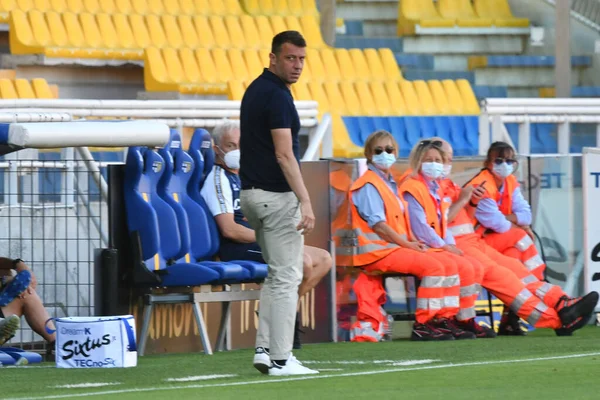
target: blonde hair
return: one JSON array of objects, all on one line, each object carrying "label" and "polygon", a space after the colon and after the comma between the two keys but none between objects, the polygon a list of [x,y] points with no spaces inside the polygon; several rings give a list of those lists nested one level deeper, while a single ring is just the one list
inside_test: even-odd
[{"label": "blonde hair", "polygon": [[367,162],[371,163],[373,152],[371,148],[374,142],[380,139],[385,138],[389,138],[392,142],[397,156],[399,150],[397,143],[393,136],[390,132],[383,130],[379,130],[370,134],[366,140],[364,146],[364,154],[367,159]]},{"label": "blonde hair", "polygon": [[411,175],[415,176],[418,174],[422,164],[422,161],[426,153],[431,149],[437,150],[440,154],[444,163],[447,161],[447,154],[442,150],[441,146],[434,145],[433,142],[438,141],[444,143],[443,139],[436,137],[432,137],[434,138],[424,139],[418,142],[413,148],[409,156],[409,165],[412,171]]}]

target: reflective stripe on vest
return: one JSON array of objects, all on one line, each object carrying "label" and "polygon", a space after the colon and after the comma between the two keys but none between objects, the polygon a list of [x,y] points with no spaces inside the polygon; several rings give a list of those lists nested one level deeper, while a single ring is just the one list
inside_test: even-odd
[{"label": "reflective stripe on vest", "polygon": [[454,237],[458,237],[469,234],[475,233],[474,227],[471,224],[467,223],[468,224],[464,224],[453,226],[451,226],[448,228]]}]

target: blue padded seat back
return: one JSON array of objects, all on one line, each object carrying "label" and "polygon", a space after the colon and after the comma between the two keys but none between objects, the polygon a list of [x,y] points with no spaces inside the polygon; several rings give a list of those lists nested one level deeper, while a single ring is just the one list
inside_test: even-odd
[{"label": "blue padded seat back", "polygon": [[199,128],[194,131],[190,145],[190,149],[193,147],[200,151],[204,161],[203,167],[201,171],[202,173],[202,178],[200,184],[200,188],[201,188],[207,175],[211,172],[214,164],[214,153],[212,149],[212,141],[209,132],[204,129]]},{"label": "blue padded seat back", "polygon": [[148,187],[146,188],[150,203],[154,209],[157,215],[160,238],[160,252],[162,257],[167,260],[176,260],[182,257],[185,253],[182,254],[182,246],[177,216],[173,208],[164,200],[158,194],[157,189],[158,183],[165,170],[165,162],[159,154],[149,149],[143,153],[144,161],[144,171],[143,175],[147,177]]},{"label": "blue padded seat back", "polygon": [[190,240],[190,253],[193,261],[207,259],[213,256],[209,225],[206,215],[202,206],[191,198],[188,193],[187,188],[195,169],[195,163],[191,156],[180,147],[172,146],[178,139],[178,135],[172,137],[170,150],[173,158],[174,164],[173,175],[168,190],[172,196],[177,198],[185,210],[190,224],[189,228]]},{"label": "blue padded seat back", "polygon": [[125,205],[128,230],[130,234],[135,232],[139,233],[142,254],[142,258],[150,270],[166,268],[166,266],[158,255],[160,248],[160,239],[158,221],[154,210],[149,202],[149,185],[148,178],[143,175],[144,165],[144,161],[142,153],[143,149],[139,147],[130,147],[127,154],[125,166],[124,193]]},{"label": "blue padded seat back", "polygon": [[205,201],[200,193],[201,188],[205,178],[204,173],[206,166],[205,159],[211,163],[211,169],[214,162],[214,154],[212,150],[211,141],[206,139],[206,130],[197,129],[192,137],[188,151],[194,163],[194,167],[187,186],[187,193],[190,198],[202,207],[208,225],[209,233],[206,240],[210,240],[209,255],[217,253],[219,246],[219,234],[218,227],[213,218],[208,218],[212,215]]}]

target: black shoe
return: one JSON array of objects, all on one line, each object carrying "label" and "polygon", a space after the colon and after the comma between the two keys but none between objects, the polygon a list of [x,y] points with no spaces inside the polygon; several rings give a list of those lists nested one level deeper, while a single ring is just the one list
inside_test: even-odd
[{"label": "black shoe", "polygon": [[442,318],[434,321],[433,326],[441,332],[445,334],[449,334],[453,336],[456,340],[469,339],[474,339],[477,337],[474,333],[464,330],[457,325],[454,321],[446,318]]},{"label": "black shoe", "polygon": [[528,334],[521,329],[520,321],[520,317],[515,313],[511,310],[506,307],[505,306],[497,335],[504,336],[525,336]]},{"label": "black shoe", "polygon": [[478,324],[475,320],[475,317],[465,321],[456,321],[455,324],[458,328],[462,329],[465,331],[473,333],[477,338],[495,338],[497,335],[494,330]]},{"label": "black shoe", "polygon": [[293,350],[297,350],[301,349],[302,346],[300,338],[300,334],[305,332],[301,330],[300,325],[300,317],[298,312],[296,316],[293,344]]},{"label": "black shoe", "polygon": [[411,340],[416,341],[439,341],[454,340],[454,336],[442,332],[429,323],[425,324],[422,324],[415,322],[413,326],[413,332],[412,330]]},{"label": "black shoe", "polygon": [[598,300],[599,296],[597,292],[593,291],[580,298],[568,298],[565,296],[560,299],[556,307],[559,316],[563,325],[561,328],[555,330],[556,336],[571,336],[574,331],[581,328],[586,325],[592,316]]}]

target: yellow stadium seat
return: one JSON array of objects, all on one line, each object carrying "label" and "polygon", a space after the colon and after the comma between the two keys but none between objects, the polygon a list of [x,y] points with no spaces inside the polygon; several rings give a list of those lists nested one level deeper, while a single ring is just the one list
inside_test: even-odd
[{"label": "yellow stadium seat", "polygon": [[347,80],[353,81],[358,79],[358,76],[353,64],[351,58],[347,49],[338,48],[334,50],[337,61],[339,67],[340,65],[340,70],[342,79]]},{"label": "yellow stadium seat", "polygon": [[[373,104],[375,107],[375,115],[386,116],[390,116],[395,115],[393,108],[383,83],[379,81],[373,81],[368,83],[373,99]],[[361,99],[362,102],[362,96]]]},{"label": "yellow stadium seat", "polygon": [[273,13],[279,15],[285,16],[287,15],[291,15],[291,12],[289,8],[288,1],[286,0],[273,0]]},{"label": "yellow stadium seat", "polygon": [[145,48],[154,44],[151,41],[150,34],[146,25],[144,18],[145,17],[141,15],[133,14],[129,16],[130,25],[134,35],[135,42],[139,48]]},{"label": "yellow stadium seat", "polygon": [[211,10],[211,14],[221,16],[223,16],[227,14],[227,10],[222,0],[219,1],[209,0],[210,10]]},{"label": "yellow stadium seat", "polygon": [[323,88],[323,85],[319,82],[312,81],[307,84],[312,100],[317,101],[318,103],[319,114],[321,115],[326,112],[330,112],[331,108],[328,98]]},{"label": "yellow stadium seat", "polygon": [[436,80],[429,80],[427,84],[432,97],[439,115],[446,115],[450,114],[450,106],[446,94],[442,85],[440,81]]},{"label": "yellow stadium seat", "polygon": [[39,99],[51,99],[55,97],[50,88],[46,80],[42,78],[34,78],[31,82],[33,89],[35,93],[35,97]]},{"label": "yellow stadium seat", "polygon": [[184,47],[196,48],[198,45],[198,35],[192,21],[192,17],[188,15],[179,15],[177,18],[177,23],[181,32],[181,36],[183,37],[183,41]]},{"label": "yellow stadium seat", "polygon": [[216,44],[212,30],[208,22],[208,18],[204,16],[198,15],[193,18],[194,25],[197,35],[200,48],[201,47],[208,48],[213,48]]},{"label": "yellow stadium seat", "polygon": [[327,96],[330,109],[341,115],[351,115],[344,100],[344,96],[343,96],[337,83],[333,82],[325,82],[323,85]]},{"label": "yellow stadium seat", "polygon": [[401,81],[399,84],[400,89],[406,105],[408,115],[424,115],[419,99],[413,85],[413,82],[409,81]]},{"label": "yellow stadium seat", "polygon": [[256,50],[250,49],[245,49],[243,52],[244,60],[246,64],[251,79],[254,79],[260,75],[263,71],[264,66],[267,64],[267,61],[260,59]]},{"label": "yellow stadium seat", "polygon": [[117,48],[121,48],[120,41],[117,35],[117,33],[111,18],[108,14],[97,14],[96,18],[98,25],[99,30],[104,43],[104,47],[111,49]]},{"label": "yellow stadium seat", "polygon": [[239,18],[236,16],[225,16],[224,19],[228,34],[230,42],[233,47],[242,48],[246,48],[246,43],[245,39],[244,34],[240,25]]},{"label": "yellow stadium seat", "polygon": [[[361,105],[360,101],[354,88],[351,82],[344,81],[340,83],[340,87],[346,107],[346,115],[354,116],[358,116],[365,115]],[[325,83],[326,91],[328,85],[336,85],[333,83],[329,82]]]},{"label": "yellow stadium seat", "polygon": [[58,85],[54,85],[56,84],[52,85],[49,85],[49,88],[52,94],[53,98],[59,98],[59,90]]},{"label": "yellow stadium seat", "polygon": [[212,14],[208,0],[194,0],[194,5],[195,11],[194,15],[205,15],[207,16]]},{"label": "yellow stadium seat", "polygon": [[183,68],[176,49],[168,48],[163,48],[161,51],[163,59],[165,63],[166,68],[169,81],[178,84],[185,83],[185,76]]},{"label": "yellow stadium seat", "polygon": [[315,0],[302,0],[303,14],[304,15],[308,15],[319,16],[319,14]]},{"label": "yellow stadium seat", "polygon": [[289,16],[284,16],[285,23],[288,30],[294,30],[299,32],[304,36],[303,28],[302,27],[298,18],[298,17],[291,15],[287,15]]},{"label": "yellow stadium seat", "polygon": [[358,146],[352,142],[347,131],[347,129],[340,114],[338,113],[331,113],[332,121],[333,145],[333,153],[334,157],[359,158],[364,156],[364,149]]},{"label": "yellow stadium seat", "polygon": [[259,0],[242,0],[243,7],[244,9],[248,14],[257,16],[261,14],[261,12],[259,4]]},{"label": "yellow stadium seat", "polygon": [[432,0],[402,0],[398,8],[398,24],[397,31],[399,36],[406,35],[414,35],[416,30],[416,24],[423,28],[440,27],[448,28],[454,26],[456,21],[453,19],[445,19],[440,16],[435,7]]},{"label": "yellow stadium seat", "polygon": [[88,13],[83,13],[79,15],[81,26],[83,30],[86,46],[86,47],[91,48],[102,48],[104,44],[103,38],[101,34],[95,19],[93,15]]},{"label": "yellow stadium seat", "polygon": [[238,80],[232,80],[228,82],[228,96],[229,100],[242,100],[245,90],[244,91],[244,86],[242,82]]},{"label": "yellow stadium seat", "polygon": [[172,91],[177,90],[177,84],[171,81],[164,61],[160,50],[154,47],[150,47],[144,50],[144,79],[145,89],[148,91]]},{"label": "yellow stadium seat", "polygon": [[379,55],[376,49],[365,49],[364,53],[372,79],[382,81],[386,81],[386,72],[382,63]]},{"label": "yellow stadium seat", "polygon": [[362,49],[349,49],[348,53],[350,57],[351,63],[355,70],[357,79],[359,80],[363,80],[367,81],[371,80],[371,74],[364,53]]},{"label": "yellow stadium seat", "polygon": [[179,4],[179,1],[175,0],[170,0],[172,1],[165,1],[164,4],[164,9],[163,13],[164,13],[175,16],[180,14],[181,12]]},{"label": "yellow stadium seat", "polygon": [[466,115],[480,115],[480,108],[475,95],[470,84],[467,80],[463,79],[456,80],[456,84],[463,100]]},{"label": "yellow stadium seat", "polygon": [[138,47],[134,37],[134,35],[126,15],[122,14],[114,14],[112,17],[116,32],[120,42],[122,48],[127,49],[134,48]]},{"label": "yellow stadium seat", "polygon": [[303,68],[299,82],[303,82],[304,83],[308,82],[312,80],[312,73],[308,64],[305,57],[304,61]]},{"label": "yellow stadium seat", "polygon": [[279,33],[287,30],[287,26],[286,25],[283,17],[274,15],[269,18],[271,23],[271,26],[273,30],[273,34],[275,35]]},{"label": "yellow stadium seat", "polygon": [[32,29],[34,39],[36,43],[40,46],[44,47],[52,45],[52,39],[46,22],[43,13],[39,11],[35,10],[31,10],[27,13],[30,25]]},{"label": "yellow stadium seat", "polygon": [[270,49],[271,47],[272,39],[274,35],[273,30],[269,21],[267,17],[263,16],[254,17],[256,25],[258,29],[261,47]]},{"label": "yellow stadium seat", "polygon": [[8,23],[9,21],[9,15],[12,10],[18,9],[16,2],[16,0],[0,0],[0,23]]},{"label": "yellow stadium seat", "polygon": [[[194,1],[192,0],[179,0],[180,10],[180,15],[187,15],[192,16],[196,14],[196,10],[195,8]],[[201,10],[197,12],[201,14],[203,13]]]},{"label": "yellow stadium seat", "polygon": [[475,14],[470,0],[438,0],[437,4],[440,15],[444,18],[449,19],[455,19],[458,26],[463,27],[490,27],[493,21],[489,18],[482,18]]},{"label": "yellow stadium seat", "polygon": [[311,80],[314,80],[320,83],[326,80],[326,76],[325,68],[318,50],[308,47],[306,51],[306,55],[305,63],[309,68],[311,76]]},{"label": "yellow stadium seat", "polygon": [[254,17],[247,15],[243,15],[239,17],[239,19],[245,40],[246,48],[260,49],[261,45],[261,40],[259,32],[254,21]]},{"label": "yellow stadium seat", "polygon": [[341,72],[335,57],[333,50],[326,48],[322,48],[320,52],[321,59],[325,68],[326,79],[329,80],[339,81],[341,78]]},{"label": "yellow stadium seat", "polygon": [[259,8],[261,14],[266,15],[274,15],[274,7],[273,0],[258,0],[258,4]]},{"label": "yellow stadium seat", "polygon": [[43,48],[38,45],[34,36],[26,14],[21,10],[13,10],[10,12],[9,27],[10,34],[8,35],[11,54],[33,54],[41,52]]},{"label": "yellow stadium seat", "polygon": [[50,0],[33,0],[33,8],[39,11],[45,12],[46,11],[51,10]]},{"label": "yellow stadium seat", "polygon": [[8,79],[4,78],[5,79],[0,79],[0,97],[3,99],[17,99],[18,97],[12,81]]},{"label": "yellow stadium seat", "polygon": [[183,37],[175,16],[173,15],[162,15],[161,19],[163,28],[166,35],[168,46],[175,48],[183,47],[184,41]]},{"label": "yellow stadium seat", "polygon": [[146,0],[146,1],[148,5],[148,12],[155,15],[159,16],[163,14],[165,12],[164,7],[163,0]]},{"label": "yellow stadium seat", "polygon": [[65,28],[71,47],[76,48],[82,48],[87,46],[85,36],[76,14],[70,12],[62,13],[62,17]]},{"label": "yellow stadium seat", "polygon": [[20,0],[16,3],[18,4],[18,8],[23,11],[28,11],[36,8],[34,6],[33,0]]},{"label": "yellow stadium seat", "polygon": [[32,99],[36,98],[35,94],[28,80],[24,79],[15,79],[14,84],[18,97],[22,99]]},{"label": "yellow stadium seat", "polygon": [[235,15],[239,16],[244,15],[244,13],[241,7],[239,0],[223,0],[223,3],[225,7],[227,16],[228,15]]},{"label": "yellow stadium seat", "polygon": [[480,17],[493,19],[494,25],[498,27],[527,27],[530,25],[530,21],[525,18],[517,18],[513,15],[507,0],[474,0],[474,5],[475,11]]},{"label": "yellow stadium seat", "polygon": [[408,109],[406,103],[397,83],[391,81],[387,81],[383,83],[392,108],[391,115],[396,115],[401,116],[408,115]]},{"label": "yellow stadium seat", "polygon": [[357,94],[361,107],[362,115],[373,116],[380,115],[379,105],[375,103],[374,99],[368,84],[363,81],[354,83],[354,89]]},{"label": "yellow stadium seat", "polygon": [[227,50],[227,56],[235,78],[236,79],[242,81],[247,81],[256,77],[249,74],[248,69],[244,60],[241,49],[231,49]]},{"label": "yellow stadium seat", "polygon": [[120,0],[115,0],[116,5],[120,12],[126,14],[132,13],[133,14],[145,15],[149,13],[149,9],[148,4],[146,0],[127,0],[123,2]]},{"label": "yellow stadium seat", "polygon": [[144,17],[150,38],[151,44],[154,46],[161,48],[167,45],[167,41],[164,30],[160,21],[160,17],[157,15],[149,14]]},{"label": "yellow stadium seat", "polygon": [[214,37],[217,46],[222,48],[226,48],[230,47],[231,43],[229,36],[222,17],[218,16],[210,16],[209,19],[210,24]]},{"label": "yellow stadium seat", "polygon": [[234,79],[235,75],[234,75],[230,64],[226,54],[225,50],[221,48],[214,48],[211,52],[215,65],[217,71],[218,77],[220,83],[225,83],[230,80]]},{"label": "yellow stadium seat", "polygon": [[4,78],[13,80],[16,79],[16,70],[8,69],[0,69],[0,79]]},{"label": "yellow stadium seat", "polygon": [[426,82],[422,80],[417,80],[412,82],[414,88],[418,98],[421,105],[422,115],[438,115],[439,113],[436,106],[428,86]]},{"label": "yellow stadium seat", "polygon": [[308,88],[307,84],[302,82],[298,82],[293,85],[292,86],[293,91],[295,100],[304,101],[313,100],[313,99]]},{"label": "yellow stadium seat", "polygon": [[543,87],[538,89],[539,97],[544,98],[552,98],[556,97],[556,89],[553,87]]},{"label": "yellow stadium seat", "polygon": [[110,15],[115,14],[117,11],[114,0],[99,0],[100,11],[106,13]]},{"label": "yellow stadium seat", "polygon": [[67,10],[67,0],[50,0],[50,10],[55,11],[58,13],[66,12],[70,10]]},{"label": "yellow stadium seat", "polygon": [[302,32],[309,46],[317,48],[323,48],[327,46],[323,40],[318,20],[314,15],[305,15],[300,17],[300,21],[303,28]]},{"label": "yellow stadium seat", "polygon": [[402,75],[397,62],[393,53],[390,48],[379,48],[378,52],[384,68],[386,79],[390,79],[398,81],[403,80]]},{"label": "yellow stadium seat", "polygon": [[259,52],[258,51],[260,61],[267,67],[270,65],[270,50],[264,49],[260,49]]},{"label": "yellow stadium seat", "polygon": [[85,11],[82,0],[66,0],[67,8],[67,10],[73,13],[80,13],[85,12]]},{"label": "yellow stadium seat", "polygon": [[288,0],[288,7],[289,13],[290,15],[301,16],[305,14],[305,11],[303,7],[302,0]]},{"label": "yellow stadium seat", "polygon": [[449,108],[449,115],[464,115],[465,113],[464,103],[455,81],[453,80],[442,80],[442,86],[448,100]]},{"label": "yellow stadium seat", "polygon": [[200,70],[193,50],[189,48],[183,48],[179,50],[179,58],[180,58],[184,73],[184,82],[189,83],[199,83],[202,79]]},{"label": "yellow stadium seat", "polygon": [[[209,50],[202,48],[195,50],[196,59],[202,75],[202,82],[215,88],[216,91],[218,91],[219,85],[219,78],[218,74],[217,67],[214,62],[213,58]],[[225,93],[226,88],[221,84],[220,88]]]},{"label": "yellow stadium seat", "polygon": [[100,6],[98,0],[83,0],[84,10],[85,11],[91,14],[96,14],[100,12]]}]

